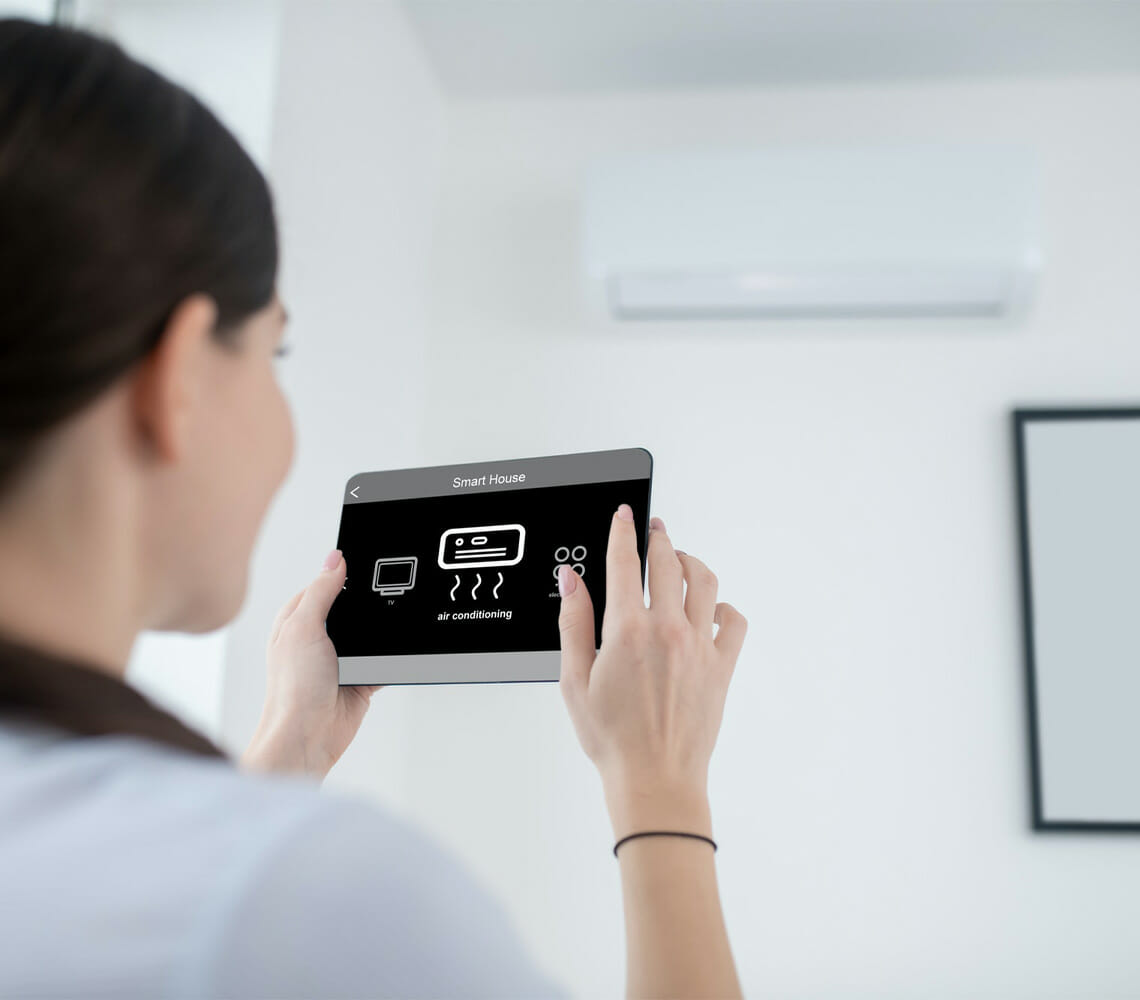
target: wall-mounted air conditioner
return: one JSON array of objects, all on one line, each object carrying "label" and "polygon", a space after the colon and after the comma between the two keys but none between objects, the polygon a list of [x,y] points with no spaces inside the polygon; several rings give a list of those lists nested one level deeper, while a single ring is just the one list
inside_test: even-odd
[{"label": "wall-mounted air conditioner", "polygon": [[1037,186],[1031,157],[1011,149],[893,148],[827,148],[719,153],[681,153],[629,156],[598,163],[589,174],[584,193],[582,248],[588,299],[599,312],[620,319],[699,319],[798,316],[998,316],[1018,310],[1027,302],[1040,262],[1037,228]]}]

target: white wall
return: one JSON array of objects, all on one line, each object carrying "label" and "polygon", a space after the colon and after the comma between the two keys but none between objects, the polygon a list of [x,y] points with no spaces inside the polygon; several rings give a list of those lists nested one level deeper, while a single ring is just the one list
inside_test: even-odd
[{"label": "white wall", "polygon": [[[1119,996],[1136,992],[1134,929],[1140,922],[1140,844],[1130,838],[1030,835],[1008,409],[1017,402],[1130,400],[1140,365],[1134,271],[1140,258],[1140,141],[1133,127],[1140,77],[530,100],[444,105],[400,13],[389,4],[292,4],[283,9],[280,96],[271,158],[285,237],[284,295],[294,317],[295,351],[282,370],[299,422],[298,462],[262,533],[249,601],[228,642],[226,736],[236,749],[254,727],[263,689],[262,643],[275,608],[310,577],[333,541],[343,479],[362,469],[646,444],[656,455],[655,505],[679,544],[707,558],[753,625],[731,694],[711,780],[724,900],[746,993],[787,997]],[[927,140],[1022,140],[1040,153],[1046,202],[1048,266],[1036,307],[1023,328],[950,322],[650,325],[618,331],[590,328],[581,317],[576,268],[577,181],[593,155],[642,148]],[[329,781],[382,799],[452,846],[505,899],[538,959],[581,997],[620,993],[623,962],[617,873],[598,784],[576,743],[553,684],[382,690],[358,740]],[[492,369],[510,388],[473,393],[461,386],[472,370]]]},{"label": "white wall", "polygon": [[[730,696],[711,781],[726,916],[747,993],[782,997],[1135,996],[1140,974],[1134,931],[1140,924],[1140,842],[1131,837],[1035,836],[1029,832],[1028,775],[1008,409],[1017,402],[1135,400],[1140,361],[1136,270],[1140,262],[1140,135],[1131,125],[1140,102],[1140,77],[501,101],[454,105],[430,282],[432,318],[422,458],[432,463],[646,444],[657,456],[654,504],[680,546],[706,557],[753,626]],[[1049,260],[1037,304],[1024,327],[948,322],[651,325],[600,331],[581,317],[576,267],[578,179],[590,158],[607,152],[688,147],[883,141],[1023,141],[1041,157]],[[552,685],[437,689],[415,701],[405,743],[409,810],[503,892],[534,950],[579,996],[614,995],[623,981],[619,901],[600,795]],[[483,369],[510,388],[473,393],[462,386]]]},{"label": "white wall", "polygon": [[18,17],[47,22],[51,20],[53,11],[53,0],[3,0],[0,4],[0,17]]},{"label": "white wall", "polygon": [[128,0],[79,0],[77,23],[105,32],[134,56],[193,92],[233,131],[250,155],[263,169],[267,166],[277,78],[278,28],[278,0]]}]

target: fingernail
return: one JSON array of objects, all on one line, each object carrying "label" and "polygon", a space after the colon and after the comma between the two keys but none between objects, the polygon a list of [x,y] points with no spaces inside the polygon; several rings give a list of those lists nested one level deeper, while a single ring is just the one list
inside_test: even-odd
[{"label": "fingernail", "polygon": [[633,513],[630,505],[623,503],[617,508],[617,516],[622,519],[632,521],[633,519]]},{"label": "fingernail", "polygon": [[333,549],[325,559],[322,568],[324,570],[332,570],[338,565],[341,558],[341,550],[337,549]]},{"label": "fingernail", "polygon": [[650,522],[650,528],[665,531],[665,526],[664,522],[660,517],[654,516]]},{"label": "fingernail", "polygon": [[560,564],[559,569],[558,582],[558,586],[560,597],[565,597],[570,594],[576,589],[577,581],[568,564]]},{"label": "fingernail", "polygon": [[686,553],[678,548],[673,549],[677,555],[685,555]]}]

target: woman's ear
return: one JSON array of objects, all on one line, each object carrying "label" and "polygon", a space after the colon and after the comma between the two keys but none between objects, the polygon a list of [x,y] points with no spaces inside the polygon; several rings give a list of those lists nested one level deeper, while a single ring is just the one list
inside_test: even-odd
[{"label": "woman's ear", "polygon": [[137,369],[133,397],[133,407],[137,425],[151,451],[163,462],[175,462],[185,454],[195,407],[204,399],[217,312],[216,302],[208,295],[196,293],[183,299],[173,311],[157,344]]}]

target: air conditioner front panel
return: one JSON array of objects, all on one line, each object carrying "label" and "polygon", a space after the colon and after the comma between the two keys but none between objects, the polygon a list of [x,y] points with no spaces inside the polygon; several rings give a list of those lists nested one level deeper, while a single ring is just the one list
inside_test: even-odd
[{"label": "air conditioner front panel", "polygon": [[588,180],[583,211],[583,271],[590,301],[615,318],[819,315],[987,315],[1004,313],[1023,301],[1037,270],[1036,183],[1030,158],[1011,149],[875,148],[667,154],[621,157],[596,165]]}]

